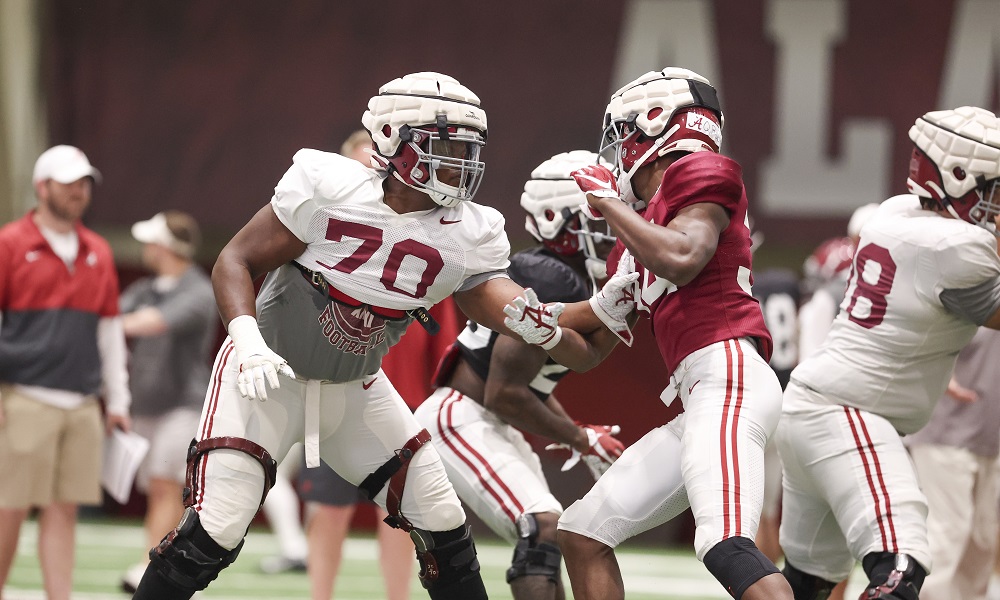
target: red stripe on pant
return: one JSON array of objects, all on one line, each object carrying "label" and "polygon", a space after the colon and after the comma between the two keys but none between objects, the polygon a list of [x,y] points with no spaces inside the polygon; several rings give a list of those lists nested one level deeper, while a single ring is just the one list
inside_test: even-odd
[{"label": "red stripe on pant", "polygon": [[733,341],[737,356],[735,368],[736,374],[736,395],[731,434],[731,441],[733,460],[733,488],[735,536],[741,536],[741,491],[740,472],[738,452],[738,437],[739,417],[742,404],[744,388],[743,374],[744,357],[739,341]]},{"label": "red stripe on pant", "polygon": [[[438,414],[438,428],[441,433],[441,439],[450,450],[470,469],[475,473],[479,481],[490,495],[495,499],[508,517],[513,523],[519,515],[523,513],[524,509],[507,485],[501,480],[485,458],[474,449],[458,432],[452,424],[452,412],[455,402],[460,401],[463,397],[461,393],[453,391],[444,402]],[[509,507],[500,494],[482,474],[483,469],[493,481],[495,481],[513,504],[516,513]],[[466,455],[459,449],[459,445],[464,448],[471,457]],[[446,423],[443,416],[447,412]],[[479,462],[480,468],[476,466],[475,462]]]},{"label": "red stripe on pant", "polygon": [[[880,473],[880,467],[878,476],[880,489],[876,488],[875,480],[872,475],[872,467],[869,463],[868,452],[872,454],[872,461],[877,464],[877,459],[871,439],[868,434],[859,410],[844,406],[844,408],[865,472],[868,485],[873,498],[877,522],[882,540],[882,549],[886,552],[896,552],[896,544],[894,528],[889,518],[891,539],[887,536],[886,529],[883,523],[880,494],[884,497],[886,504],[886,517],[889,517],[889,497]],[[867,444],[862,441],[858,425],[854,424],[856,418],[863,429]]]},{"label": "red stripe on pant", "polygon": [[[235,348],[230,340],[220,353],[213,370],[212,385],[208,408],[202,426],[200,441],[210,437],[214,424],[214,417],[218,406],[218,402],[221,390],[221,380],[229,359]],[[207,466],[208,453],[206,452],[198,459],[201,463],[198,470],[199,474],[198,489],[191,492],[197,494],[195,508],[200,511],[204,497],[205,479],[205,473]]]},{"label": "red stripe on pant", "polygon": [[730,407],[732,401],[733,385],[733,357],[728,341],[724,342],[727,362],[727,374],[726,395],[723,408],[723,413],[720,434],[720,449],[722,473],[723,493],[723,512],[724,524],[723,539],[730,538],[730,496],[729,467],[727,441],[727,431]]},{"label": "red stripe on pant", "polygon": [[858,416],[862,432],[870,449],[879,486],[884,496],[885,506],[885,519],[888,525],[889,529],[891,548],[890,552],[898,553],[898,548],[893,519],[889,492],[887,487],[886,487],[878,455],[875,450],[874,444],[868,430],[867,426],[859,411]]}]

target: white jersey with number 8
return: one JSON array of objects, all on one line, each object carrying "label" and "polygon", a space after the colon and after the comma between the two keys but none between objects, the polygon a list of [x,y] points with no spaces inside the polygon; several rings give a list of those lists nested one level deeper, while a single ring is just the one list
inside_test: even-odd
[{"label": "white jersey with number 8", "polygon": [[863,229],[846,294],[832,328],[822,347],[793,371],[792,381],[816,391],[830,401],[861,409],[886,417],[899,433],[913,433],[928,421],[936,401],[945,390],[959,350],[971,340],[979,324],[947,309],[939,298],[944,290],[966,290],[1000,278],[1000,266],[996,238],[985,229],[961,220],[944,218],[920,208],[917,196],[905,195],[887,199]]}]

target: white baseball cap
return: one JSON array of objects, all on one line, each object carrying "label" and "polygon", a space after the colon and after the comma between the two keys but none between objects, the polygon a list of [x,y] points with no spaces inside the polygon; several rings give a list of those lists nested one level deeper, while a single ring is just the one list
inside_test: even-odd
[{"label": "white baseball cap", "polygon": [[57,145],[43,152],[36,161],[33,174],[33,182],[37,182],[51,179],[63,184],[69,184],[89,175],[100,184],[101,178],[101,173],[93,167],[84,153],[76,147],[67,145]]},{"label": "white baseball cap", "polygon": [[[131,230],[132,235],[138,242],[157,244],[165,247],[183,257],[190,258],[194,256],[199,234],[197,228],[192,219],[174,219],[179,231],[175,234],[169,225],[166,213],[161,212],[147,220],[138,222],[132,225]],[[188,238],[183,240],[181,236]]]}]

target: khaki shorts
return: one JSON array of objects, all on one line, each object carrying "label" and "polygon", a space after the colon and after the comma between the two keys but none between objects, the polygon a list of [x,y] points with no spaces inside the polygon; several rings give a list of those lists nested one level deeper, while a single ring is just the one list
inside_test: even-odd
[{"label": "khaki shorts", "polygon": [[76,504],[100,504],[102,498],[99,480],[104,436],[100,407],[94,399],[75,409],[69,410],[53,407],[13,391],[12,386],[0,386],[0,392],[5,420],[0,431],[0,508],[26,508],[60,502]]}]

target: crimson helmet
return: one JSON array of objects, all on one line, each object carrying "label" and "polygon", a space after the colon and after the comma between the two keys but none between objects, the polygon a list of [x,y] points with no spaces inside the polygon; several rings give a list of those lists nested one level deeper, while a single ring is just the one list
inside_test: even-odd
[{"label": "crimson helmet", "polygon": [[[381,87],[377,96],[372,97],[362,118],[363,127],[371,134],[375,149],[372,159],[376,166],[387,169],[400,181],[427,194],[439,205],[450,207],[473,198],[481,181],[486,164],[479,159],[481,148],[486,144],[487,120],[478,97],[452,77],[434,72],[420,72],[397,78]],[[458,185],[450,185],[438,179],[437,169],[452,169],[460,174]]]},{"label": "crimson helmet", "polygon": [[618,171],[618,185],[626,202],[635,203],[637,199],[630,181],[637,169],[671,152],[719,151],[722,139],[723,116],[716,92],[707,79],[688,69],[669,67],[659,71],[648,72],[618,90],[612,97],[607,108],[604,121],[604,133],[600,153],[615,165]]},{"label": "crimson helmet", "polygon": [[588,273],[595,279],[605,279],[607,254],[616,238],[612,235],[605,221],[593,221],[584,214],[582,208],[586,201],[585,195],[571,176],[572,171],[600,162],[598,155],[590,151],[577,150],[558,154],[543,162],[531,172],[531,177],[525,184],[520,203],[527,213],[525,227],[529,234],[551,251],[562,256],[571,256],[581,252],[585,255]]},{"label": "crimson helmet", "polygon": [[993,220],[1000,212],[1000,195],[997,191],[1000,180],[1000,120],[991,112],[980,108],[967,106],[951,110],[929,112],[917,119],[908,133],[915,146],[911,158],[907,185],[910,192],[920,197],[929,199],[956,218],[994,230]]},{"label": "crimson helmet", "polygon": [[822,242],[807,258],[803,266],[805,287],[810,291],[814,291],[824,285],[837,279],[847,280],[857,246],[851,237],[835,237]]}]

